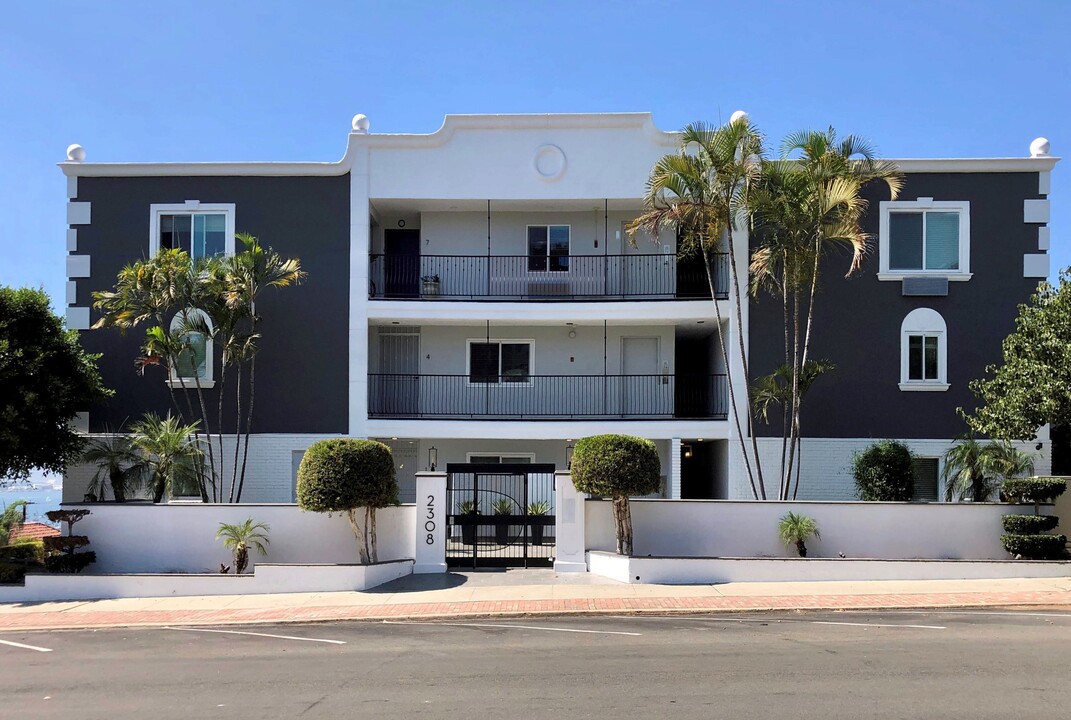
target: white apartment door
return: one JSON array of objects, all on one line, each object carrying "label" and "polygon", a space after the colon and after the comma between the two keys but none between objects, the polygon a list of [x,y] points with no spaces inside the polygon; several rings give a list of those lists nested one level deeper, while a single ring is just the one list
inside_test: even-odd
[{"label": "white apartment door", "polygon": [[413,417],[419,415],[420,407],[419,346],[419,328],[388,329],[383,328],[379,336],[379,406],[382,410],[382,414],[399,417]]},{"label": "white apartment door", "polygon": [[623,415],[649,415],[656,414],[658,409],[658,392],[660,380],[659,369],[659,337],[628,337],[622,339],[621,411]]}]

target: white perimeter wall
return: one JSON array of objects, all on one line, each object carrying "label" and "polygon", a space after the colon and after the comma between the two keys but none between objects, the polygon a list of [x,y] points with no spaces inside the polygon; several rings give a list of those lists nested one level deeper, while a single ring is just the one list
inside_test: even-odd
[{"label": "white perimeter wall", "polygon": [[[802,500],[857,500],[858,496],[851,470],[852,456],[884,438],[804,438],[802,446],[803,463],[798,498]],[[776,498],[781,455],[781,440],[777,438],[759,438],[758,443],[768,495]],[[751,499],[751,491],[741,458],[739,441],[734,438],[729,441],[729,499]],[[1016,444],[1022,450],[1037,454],[1035,461],[1035,475],[1049,474],[1051,464],[1048,431],[1046,426],[1036,441]],[[921,457],[942,458],[945,452],[956,443],[954,439],[900,439],[915,454]],[[1042,442],[1042,451],[1035,451],[1036,442]],[[942,486],[939,497],[945,496]],[[943,472],[943,459],[939,465]],[[751,447],[748,439],[749,456]]]},{"label": "white perimeter wall", "polygon": [[[777,523],[789,510],[814,518],[822,538],[806,541],[810,557],[838,558],[841,552],[848,558],[913,559],[1009,559],[1000,544],[1002,514],[1033,514],[1033,506],[990,504],[819,502],[633,500],[634,556],[701,557],[794,557],[796,549],[783,546],[777,536]],[[586,546],[588,550],[615,551],[616,543],[610,502],[588,499],[586,506]]]},{"label": "white perimeter wall", "polygon": [[[75,525],[75,534],[87,535],[91,544],[87,549],[97,552],[97,562],[89,566],[90,573],[125,573],[218,572],[220,563],[232,564],[230,553],[215,536],[220,522],[239,523],[250,517],[270,525],[268,555],[250,552],[250,566],[259,563],[358,563],[359,559],[356,541],[345,516],[304,512],[295,505],[145,504],[114,504],[64,505],[64,509],[87,508],[92,513]],[[415,509],[411,504],[377,510],[378,553],[380,562],[414,557]]]}]

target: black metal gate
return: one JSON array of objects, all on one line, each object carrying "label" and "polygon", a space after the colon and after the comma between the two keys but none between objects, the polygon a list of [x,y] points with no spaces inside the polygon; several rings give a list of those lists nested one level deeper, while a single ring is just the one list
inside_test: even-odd
[{"label": "black metal gate", "polygon": [[548,567],[552,565],[555,552],[554,464],[447,464],[447,511],[446,562],[450,567]]}]

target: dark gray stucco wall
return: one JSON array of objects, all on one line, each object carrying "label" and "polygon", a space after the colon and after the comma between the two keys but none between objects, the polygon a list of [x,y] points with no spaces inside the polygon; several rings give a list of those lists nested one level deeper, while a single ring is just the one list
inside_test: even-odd
[{"label": "dark gray stucco wall", "polygon": [[[877,280],[879,201],[889,197],[878,187],[868,187],[869,210],[865,228],[875,240],[863,271],[848,280],[843,277],[849,262],[848,255],[836,254],[826,259],[816,308],[811,357],[830,360],[838,366],[836,372],[818,380],[804,402],[802,420],[804,437],[875,438],[953,438],[967,429],[955,409],[974,409],[976,400],[966,384],[984,375],[984,366],[1001,361],[1001,340],[1013,330],[1018,305],[1027,302],[1039,280],[1023,277],[1023,253],[1037,252],[1037,225],[1023,223],[1023,199],[1038,198],[1038,173],[945,174],[908,174],[900,199],[970,200],[971,207],[970,281],[949,283],[948,297],[901,297],[901,282]],[[910,311],[922,307],[932,308],[942,315],[948,327],[948,392],[905,392],[899,391],[901,322]],[[783,361],[783,327],[780,301],[765,294],[750,306],[750,354],[753,376],[765,375]],[[780,428],[759,427],[759,436],[780,435]]]},{"label": "dark gray stucco wall", "polygon": [[[77,200],[92,202],[92,224],[78,227],[78,254],[90,254],[92,277],[77,280],[77,306],[90,306],[92,291],[112,288],[121,266],[148,255],[150,205],[196,199],[204,203],[235,203],[235,231],[251,233],[286,257],[298,256],[309,278],[297,287],[264,290],[259,308],[263,317],[261,351],[257,359],[254,433],[346,433],[348,428],[349,175],[333,177],[169,177],[79,178]],[[143,378],[136,373],[134,364],[143,331],[135,331],[123,336],[113,329],[81,332],[83,345],[90,351],[103,354],[100,363],[105,383],[117,392],[107,403],[90,411],[90,431],[99,432],[137,419],[147,410],[165,414],[171,405],[163,369],[149,369]],[[205,391],[206,401],[215,409],[218,388]],[[217,351],[215,375],[219,377],[220,359]],[[233,419],[227,419],[225,430],[233,431]],[[100,316],[93,310],[92,323]]]}]

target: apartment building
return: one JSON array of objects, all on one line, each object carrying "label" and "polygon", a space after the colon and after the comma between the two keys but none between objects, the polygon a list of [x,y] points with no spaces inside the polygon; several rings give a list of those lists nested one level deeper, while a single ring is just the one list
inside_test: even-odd
[{"label": "apartment building", "polygon": [[[257,403],[244,501],[292,502],[300,455],[315,440],[338,436],[378,438],[394,449],[404,501],[413,501],[415,471],[457,463],[532,463],[566,467],[576,438],[615,431],[651,438],[660,450],[665,498],[750,498],[733,423],[713,304],[719,303],[732,371],[740,377],[739,337],[743,336],[754,374],[770,372],[781,359],[781,305],[768,298],[749,298],[736,321],[726,254],[713,257],[709,281],[702,259],[680,256],[672,233],[628,239],[625,227],[640,213],[648,172],[664,154],[678,152],[677,134],[657,129],[649,113],[535,115],[450,115],[433,134],[372,133],[366,116],[355,116],[344,157],[337,162],[93,163],[74,145],[61,167],[68,180],[67,319],[90,351],[102,353],[101,371],[116,397],[86,413],[84,429],[97,434],[121,428],[147,411],[166,412],[171,403],[165,374],[139,376],[132,365],[141,337],[93,329],[92,291],[110,288],[121,266],[165,247],[186,247],[196,256],[232,252],[234,232],[249,232],[284,255],[299,257],[309,277],[303,285],[263,297],[263,346],[257,368]],[[808,395],[800,498],[851,499],[850,455],[876,438],[901,438],[926,460],[935,483],[922,494],[937,496],[939,457],[965,428],[955,408],[974,406],[967,384],[1000,358],[1000,342],[1013,328],[1017,308],[1049,272],[1048,197],[1053,158],[1037,143],[1029,158],[900,160],[906,187],[895,203],[874,188],[866,225],[877,244],[861,275],[846,280],[833,257],[820,296],[813,355],[837,365]],[[219,350],[209,345],[196,372],[212,404]],[[755,427],[767,463],[779,459],[778,428]],[[73,467],[65,487],[66,500],[80,499],[89,470]],[[743,230],[732,238],[743,276],[750,238]],[[1040,430],[1040,470],[1047,462],[1047,434]]]}]

